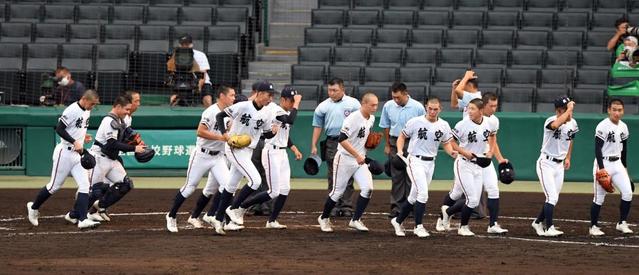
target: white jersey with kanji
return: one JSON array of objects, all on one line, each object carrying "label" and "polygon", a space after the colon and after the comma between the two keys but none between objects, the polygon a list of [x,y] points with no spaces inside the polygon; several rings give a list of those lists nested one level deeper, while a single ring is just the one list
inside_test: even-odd
[{"label": "white jersey with kanji", "polygon": [[[484,116],[484,119],[487,120],[488,123],[493,131],[489,134],[492,135],[496,135],[497,131],[498,132],[500,124],[499,120],[494,114],[490,116]],[[486,153],[487,152],[490,150],[490,146],[488,144]]]},{"label": "white jersey with kanji", "polygon": [[[216,119],[216,115],[221,111],[218,104],[213,104],[206,109],[202,114],[200,123],[208,127],[207,131],[216,134],[222,134],[219,130],[220,128],[217,124]],[[201,137],[197,137],[196,141],[196,145],[201,148],[207,149],[213,151],[223,151],[225,143],[224,141],[216,140],[211,140]],[[224,118],[226,128],[228,128],[230,119],[228,118]]]},{"label": "white jersey with kanji", "polygon": [[268,144],[278,147],[287,147],[288,143],[289,135],[292,125],[288,124],[289,123],[284,123],[276,119],[277,116],[285,115],[289,115],[289,112],[285,111],[282,107],[278,105],[272,106],[267,110],[271,113],[271,119],[272,123],[278,125],[279,129],[276,135],[272,138],[265,141],[267,145]]},{"label": "white jersey with kanji", "polygon": [[464,91],[463,94],[462,98],[458,101],[458,106],[459,110],[463,112],[463,118],[465,118],[468,116],[467,107],[470,102],[474,99],[481,99],[481,91],[473,92]]},{"label": "white jersey with kanji", "polygon": [[548,156],[562,160],[566,158],[571,143],[579,129],[576,120],[572,119],[554,130],[550,129],[549,125],[557,119],[556,115],[547,118],[544,124],[544,134],[542,146],[540,151]]},{"label": "white jersey with kanji", "polygon": [[627,125],[621,120],[615,125],[608,117],[599,123],[596,128],[595,133],[596,137],[604,141],[602,149],[602,157],[621,157],[621,153],[623,149],[623,144],[621,143],[629,137],[629,131]]},{"label": "white jersey with kanji", "polygon": [[[118,139],[119,129],[114,129],[111,123],[115,120],[110,116],[105,116],[101,122],[100,126],[99,126],[95,136],[94,140],[106,146],[108,139]],[[100,147],[95,144],[91,148],[93,151],[98,152],[100,151]]]},{"label": "white jersey with kanji", "polygon": [[483,156],[488,150],[488,137],[495,132],[491,125],[486,118],[482,116],[482,121],[478,124],[473,121],[468,117],[458,122],[452,132],[453,136],[460,142],[460,147],[461,147],[473,153],[478,156]]},{"label": "white jersey with kanji", "polygon": [[[62,116],[58,119],[66,126],[65,131],[75,140],[79,140],[83,141],[89,124],[89,119],[91,111],[87,110],[80,106],[79,102],[75,102],[69,106],[64,110]],[[62,143],[69,145],[71,144],[62,138]]]},{"label": "white jersey with kanji", "polygon": [[430,122],[424,115],[410,119],[401,133],[407,138],[410,139],[408,147],[408,154],[416,156],[435,157],[438,152],[439,145],[442,144],[448,143],[452,137],[450,125],[444,119],[439,118],[434,122]]},{"label": "white jersey with kanji", "polygon": [[248,147],[255,148],[262,134],[271,130],[270,114],[269,112],[270,106],[265,106],[258,110],[252,101],[243,101],[245,102],[240,102],[226,108],[224,110],[232,120],[231,128],[229,131],[229,136],[246,134],[250,136],[252,141]]},{"label": "white jersey with kanji", "polygon": [[[344,121],[340,132],[346,135],[350,144],[354,147],[358,154],[362,156],[366,155],[366,150],[365,145],[369,134],[373,126],[375,119],[374,115],[371,114],[367,120],[360,111],[352,112]],[[353,157],[340,143],[338,146],[338,152],[343,154],[347,156]]]}]

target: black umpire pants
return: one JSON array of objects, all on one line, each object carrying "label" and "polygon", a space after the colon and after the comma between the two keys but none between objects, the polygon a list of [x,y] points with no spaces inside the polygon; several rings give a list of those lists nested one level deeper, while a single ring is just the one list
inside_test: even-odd
[{"label": "black umpire pants", "polygon": [[[328,181],[328,190],[332,190],[333,184],[333,162],[335,155],[337,152],[338,141],[337,138],[330,138],[330,137],[325,140],[326,144],[326,150],[325,154],[326,160],[328,167],[327,166],[328,171],[327,175]],[[347,186],[342,198],[338,201],[333,211],[352,211],[352,198],[354,191],[353,182],[353,178],[351,177],[348,182]]]},{"label": "black umpire pants", "polygon": [[[261,138],[260,139],[255,148],[252,155],[251,160],[254,165],[257,169],[260,175],[261,179],[261,185],[253,195],[255,195],[262,191],[268,191],[269,187],[266,178],[265,170],[263,166],[261,157],[263,149],[265,145],[265,139]],[[273,199],[268,201],[261,204],[252,206],[253,207],[249,208],[255,212],[269,212],[272,207]],[[267,214],[265,213],[257,213],[260,214]]]},{"label": "black umpire pants", "polygon": [[[390,211],[391,216],[397,216],[400,211],[401,204],[406,201],[409,195],[411,187],[411,183],[406,170],[400,170],[396,169],[392,164],[391,167],[391,176],[392,182],[390,198]],[[390,136],[389,142],[391,148],[389,158],[394,157],[397,153],[397,137]],[[410,140],[406,139],[404,146],[403,152],[407,152],[409,141]]]}]

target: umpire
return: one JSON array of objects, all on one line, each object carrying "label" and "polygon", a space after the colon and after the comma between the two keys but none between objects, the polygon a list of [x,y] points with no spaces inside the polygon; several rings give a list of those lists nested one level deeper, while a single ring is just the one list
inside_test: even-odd
[{"label": "umpire", "polygon": [[[345,94],[344,83],[342,79],[338,78],[333,78],[328,83],[328,98],[319,104],[314,111],[312,126],[314,127],[312,136],[311,149],[311,155],[317,155],[318,151],[316,146],[318,142],[323,128],[325,129],[326,139],[320,143],[320,155],[321,159],[327,162],[328,170],[328,189],[331,190],[333,186],[333,160],[337,150],[338,139],[344,119],[351,113],[359,110],[361,106],[358,100]],[[348,183],[346,190],[343,196],[333,210],[332,215],[352,216],[353,211],[352,205],[353,183],[352,177]]]},{"label": "umpire", "polygon": [[[397,151],[396,142],[407,122],[412,118],[425,115],[425,110],[424,105],[410,97],[405,84],[397,82],[392,85],[391,90],[392,100],[386,102],[383,107],[379,125],[379,127],[384,129],[386,141],[384,152],[390,158],[396,155]],[[407,198],[410,192],[411,183],[407,174],[406,170],[399,170],[391,165],[391,171],[392,183],[390,199],[390,217],[396,217],[400,211],[400,206]],[[403,150],[406,153],[409,142],[405,142]]]}]

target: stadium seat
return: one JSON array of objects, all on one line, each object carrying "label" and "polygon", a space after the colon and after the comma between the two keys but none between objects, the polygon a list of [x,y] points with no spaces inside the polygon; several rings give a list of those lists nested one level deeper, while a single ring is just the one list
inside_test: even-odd
[{"label": "stadium seat", "polygon": [[518,11],[494,11],[486,13],[486,29],[491,30],[516,30],[519,28],[519,24],[520,20]]},{"label": "stadium seat", "polygon": [[471,10],[475,11],[482,10],[488,10],[490,6],[490,0],[457,0],[457,9],[460,10]]},{"label": "stadium seat", "polygon": [[483,91],[485,91],[485,88],[492,87],[501,87],[503,82],[503,70],[500,68],[475,68],[474,71],[478,77],[479,88]]},{"label": "stadium seat", "polygon": [[614,26],[614,22],[619,18],[626,15],[625,14],[613,13],[604,13],[598,12],[593,14],[591,20],[591,31],[599,31],[608,32],[614,34],[615,29]]},{"label": "stadium seat", "polygon": [[589,13],[583,12],[563,12],[557,14],[557,24],[556,29],[559,31],[587,31],[588,27],[589,17]]},{"label": "stadium seat", "polygon": [[97,72],[127,72],[128,70],[129,48],[127,44],[98,44],[96,47],[96,66],[95,68]]},{"label": "stadium seat", "polygon": [[207,53],[231,53],[235,54],[240,52],[240,26],[232,26],[208,26],[208,40]]},{"label": "stadium seat", "polygon": [[86,73],[94,71],[94,46],[91,44],[62,44],[61,46],[62,50],[61,55],[61,65],[67,68],[73,72],[74,75],[80,72]]},{"label": "stadium seat", "polygon": [[369,64],[371,66],[396,67],[400,67],[402,63],[403,52],[402,48],[393,48],[375,47],[370,49],[370,53]]},{"label": "stadium seat", "polygon": [[554,13],[546,12],[523,12],[521,19],[521,29],[528,31],[551,31],[554,29],[555,15]]},{"label": "stadium seat", "polygon": [[153,0],[149,1],[152,2],[149,4],[156,6],[170,6],[179,7],[185,5],[185,0]]},{"label": "stadium seat", "polygon": [[358,66],[329,66],[328,79],[336,78],[336,77],[340,78],[344,80],[345,85],[351,86],[355,86],[359,85],[362,81],[362,67]]},{"label": "stadium seat", "polygon": [[364,68],[364,85],[371,86],[384,86],[388,89],[397,79],[397,68],[393,67],[381,67],[369,66]]},{"label": "stadium seat", "polygon": [[41,23],[35,25],[35,42],[40,43],[62,43],[67,42],[68,38],[67,37],[67,25],[65,24]]},{"label": "stadium seat", "polygon": [[463,49],[459,48],[459,49],[444,48],[440,50],[441,55],[440,56],[440,66],[445,67],[455,67],[468,68],[472,66],[473,62],[473,49]]},{"label": "stadium seat", "polygon": [[510,30],[484,30],[481,34],[481,47],[489,49],[500,49],[507,50],[512,49],[514,42],[514,31]]},{"label": "stadium seat", "polygon": [[137,30],[135,26],[129,25],[104,25],[104,42],[107,43],[122,44],[126,44],[129,46],[129,50],[133,51],[137,48],[136,44],[137,38]]},{"label": "stadium seat", "polygon": [[604,109],[604,89],[591,89],[575,88],[572,94],[572,98],[575,102],[575,111],[583,113],[585,112],[592,113],[602,113]]},{"label": "stadium seat", "polygon": [[478,11],[455,11],[452,15],[452,28],[461,29],[468,29],[479,30],[483,29],[484,25],[484,12]]},{"label": "stadium seat", "polygon": [[112,20],[113,24],[134,25],[139,25],[143,24],[144,14],[144,6],[124,5],[114,5],[113,8],[113,18]]},{"label": "stadium seat", "polygon": [[581,50],[583,47],[583,41],[584,39],[583,32],[579,31],[553,31],[551,37],[552,41],[551,45],[553,50]]},{"label": "stadium seat", "polygon": [[101,42],[100,34],[102,33],[102,29],[101,25],[93,24],[69,24],[69,43],[88,44],[97,44]]},{"label": "stadium seat", "polygon": [[298,91],[298,93],[302,95],[302,99],[300,103],[300,110],[313,110],[317,107],[318,103],[319,93],[319,85],[292,85],[292,87]]},{"label": "stadium seat", "polygon": [[541,70],[541,75],[540,88],[569,88],[573,86],[574,73],[573,69],[566,68],[564,69],[547,69]]},{"label": "stadium seat", "polygon": [[[24,59],[24,51],[23,44],[19,43],[0,43],[0,47],[3,49],[0,53],[0,71],[12,71],[16,72],[24,70],[23,57]],[[0,86],[4,86],[9,83],[6,82],[0,85]],[[9,80],[8,78],[3,80]]]},{"label": "stadium seat", "polygon": [[218,0],[188,0],[189,4],[189,6],[193,6],[202,7],[202,6],[209,7],[218,6],[219,4]]},{"label": "stadium seat", "polygon": [[524,0],[493,0],[493,10],[498,11],[523,11],[525,6],[524,2],[526,1]]},{"label": "stadium seat", "polygon": [[546,52],[546,60],[544,63],[547,68],[568,68],[575,69],[579,64],[579,51],[550,50]]},{"label": "stadium seat", "polygon": [[429,48],[409,48],[405,50],[405,54],[404,63],[406,67],[436,67],[438,60],[437,54],[437,49]]},{"label": "stadium seat", "polygon": [[624,13],[628,10],[627,4],[627,0],[596,0],[596,4],[597,12],[603,12],[620,13]]},{"label": "stadium seat", "polygon": [[454,1],[446,0],[423,0],[423,6],[425,10],[447,10],[452,11],[454,8]]},{"label": "stadium seat", "polygon": [[570,96],[570,88],[538,88],[536,92],[536,100],[535,98],[536,106],[535,111],[539,113],[555,113],[554,100],[561,96]]},{"label": "stadium seat", "polygon": [[350,28],[376,28],[380,26],[380,11],[374,10],[349,10],[347,16],[347,26]]},{"label": "stadium seat", "polygon": [[450,105],[451,105],[451,90],[450,83],[448,83],[448,87],[444,86],[430,86],[428,96],[431,97],[435,97],[439,98],[440,102],[441,110],[444,111],[460,111],[457,109],[452,109]]},{"label": "stadium seat", "polygon": [[376,95],[378,99],[379,106],[383,106],[386,102],[386,101],[391,100],[390,90],[390,86],[386,85],[360,85],[355,88],[354,94],[356,98],[361,98],[364,94],[368,92],[372,93]]},{"label": "stadium seat", "polygon": [[318,0],[318,7],[321,9],[342,9],[346,10],[350,9],[351,5],[351,0]]},{"label": "stadium seat", "polygon": [[353,47],[343,46],[341,47],[335,47],[334,54],[334,65],[355,66],[365,66],[368,62],[368,47]]},{"label": "stadium seat", "polygon": [[33,70],[50,71],[58,67],[59,51],[57,44],[43,43],[37,44],[27,44],[27,49],[26,70],[29,71]]},{"label": "stadium seat", "polygon": [[42,10],[41,5],[35,4],[11,4],[9,10],[9,22],[20,22],[37,23],[41,21],[42,14]]},{"label": "stadium seat", "polygon": [[326,80],[326,71],[324,66],[302,65],[298,65],[294,64],[291,69],[292,83],[296,85],[322,85]]},{"label": "stadium seat", "polygon": [[208,26],[212,25],[213,11],[210,7],[195,7],[191,6],[189,7],[180,7],[180,17],[181,17],[180,21],[182,25]]},{"label": "stadium seat", "polygon": [[415,14],[413,11],[403,10],[384,10],[382,13],[382,26],[385,28],[402,28],[411,29],[415,24]]},{"label": "stadium seat", "polygon": [[304,41],[306,46],[334,46],[338,44],[338,28],[305,28]]},{"label": "stadium seat", "polygon": [[384,0],[353,0],[353,8],[355,9],[376,10],[384,10],[385,6]]},{"label": "stadium seat", "polygon": [[0,42],[30,43],[32,40],[32,23],[16,23],[8,22],[6,23],[0,23]]},{"label": "stadium seat", "polygon": [[169,26],[161,26],[143,25],[139,27],[139,42],[138,51],[143,52],[161,52],[166,53],[170,51],[171,45],[171,41],[170,30]]},{"label": "stadium seat", "polygon": [[321,65],[326,67],[331,64],[332,51],[332,47],[310,46],[299,46],[298,49],[298,64],[305,65]]},{"label": "stadium seat", "polygon": [[501,50],[495,49],[479,49],[475,51],[475,66],[478,68],[506,68],[508,64],[508,51]]},{"label": "stadium seat", "polygon": [[77,20],[78,24],[109,24],[110,20],[109,14],[110,6],[104,5],[78,5],[78,13]]},{"label": "stadium seat", "polygon": [[544,31],[518,31],[516,35],[516,48],[521,49],[532,49],[543,50],[548,48],[549,37],[549,33]]},{"label": "stadium seat", "polygon": [[174,35],[174,39],[178,39],[188,34],[192,37],[193,44],[193,48],[200,51],[206,52],[206,39],[205,35],[207,30],[202,26],[198,26],[188,25],[186,26],[177,26],[171,27],[171,31]]},{"label": "stadium seat", "polygon": [[403,67],[399,69],[399,74],[398,81],[401,82],[410,87],[422,86],[427,86],[431,83],[432,73],[432,69],[429,67],[422,68],[416,67]]},{"label": "stadium seat", "polygon": [[591,0],[563,0],[563,4],[562,11],[565,12],[586,12],[590,13],[593,11],[594,7],[594,2]]},{"label": "stadium seat", "polygon": [[[428,86],[412,85],[408,85],[407,83],[407,89],[409,94],[411,98],[423,104],[424,104],[426,100],[429,93],[428,88]],[[443,105],[442,108],[443,110]]]},{"label": "stadium seat", "polygon": [[557,0],[527,0],[526,9],[529,11],[535,11],[552,12],[556,12],[558,9],[559,5],[559,1]]},{"label": "stadium seat", "polygon": [[515,87],[519,88],[524,87],[529,87],[533,88],[538,86],[538,70],[524,69],[510,68],[505,71],[505,87]]},{"label": "stadium seat", "polygon": [[373,45],[374,39],[374,29],[370,28],[343,28],[341,31],[341,36],[342,40],[341,45],[346,46],[364,46],[368,47]]},{"label": "stadium seat", "polygon": [[[465,73],[467,68],[436,67],[434,77],[434,83],[433,81],[434,86],[439,86],[448,88],[448,98],[450,95],[452,82],[457,79],[461,79]],[[433,91],[431,88],[431,92]]]},{"label": "stadium seat", "polygon": [[217,7],[215,14],[215,24],[220,26],[235,25],[239,25],[241,33],[248,33],[249,20],[248,9],[239,7]]},{"label": "stadium seat", "polygon": [[376,45],[379,47],[399,47],[403,48],[409,45],[409,29],[397,29],[381,28],[377,28],[376,31]]},{"label": "stadium seat", "polygon": [[146,20],[146,24],[155,25],[163,25],[174,26],[178,24],[179,12],[178,7],[160,6],[147,6]]},{"label": "stadium seat", "polygon": [[311,13],[311,26],[316,27],[331,27],[340,28],[345,26],[345,14],[344,10],[315,9]]},{"label": "stadium seat", "polygon": [[535,87],[516,87],[518,88],[503,87],[500,94],[500,110],[507,112],[532,112],[533,110]]},{"label": "stadium seat", "polygon": [[597,32],[589,31],[587,34],[586,41],[586,45],[585,45],[588,50],[594,50],[607,51],[607,44],[608,40],[612,37],[610,32]]},{"label": "stadium seat", "polygon": [[511,67],[520,69],[524,68],[541,69],[544,63],[544,50],[511,50]]},{"label": "stadium seat", "polygon": [[450,13],[447,11],[432,11],[418,11],[416,21],[418,28],[431,29],[447,29],[450,25]]},{"label": "stadium seat", "polygon": [[119,0],[119,3],[117,4],[126,5],[142,5],[146,6],[150,4],[150,0]]},{"label": "stadium seat", "polygon": [[612,66],[613,54],[607,51],[582,51],[582,61],[581,68],[586,69],[608,69]]},{"label": "stadium seat", "polygon": [[444,32],[443,30],[429,29],[412,29],[411,32],[411,46],[417,48],[438,48],[442,47]]},{"label": "stadium seat", "polygon": [[61,23],[70,24],[75,22],[75,6],[71,5],[44,5],[44,22],[49,23]]},{"label": "stadium seat", "polygon": [[388,8],[391,10],[409,10],[411,11],[416,10],[420,10],[422,7],[422,0],[388,0]]},{"label": "stadium seat", "polygon": [[479,40],[479,31],[475,30],[463,30],[449,29],[446,34],[446,46],[450,48],[476,48],[478,44]]},{"label": "stadium seat", "polygon": [[575,83],[575,87],[578,88],[595,89],[599,89],[603,90],[608,86],[609,82],[609,70],[602,70],[582,69],[577,70],[577,78]]}]

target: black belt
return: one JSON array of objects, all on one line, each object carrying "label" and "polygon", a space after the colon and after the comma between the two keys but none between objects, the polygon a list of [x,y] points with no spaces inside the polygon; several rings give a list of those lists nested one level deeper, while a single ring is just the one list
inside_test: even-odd
[{"label": "black belt", "polygon": [[202,148],[201,147],[201,152],[209,155],[214,156],[218,155],[220,152],[221,151],[213,151]]},{"label": "black belt", "polygon": [[550,160],[557,163],[561,163],[565,160],[559,159],[558,159],[551,157],[547,155],[545,155],[545,158],[548,160]]},{"label": "black belt", "polygon": [[436,159],[434,157],[430,157],[424,156],[415,155],[414,157],[415,157],[422,160],[423,161],[432,161]]},{"label": "black belt", "polygon": [[272,145],[272,149],[287,149],[287,147],[279,147],[275,145]]},{"label": "black belt", "polygon": [[327,136],[326,139],[329,140],[338,140],[339,138],[339,136]]},{"label": "black belt", "polygon": [[603,159],[606,160],[613,162],[619,160],[620,158],[616,156],[612,156],[608,157],[604,157]]},{"label": "black belt", "polygon": [[463,160],[476,164],[476,161],[474,160],[468,160],[467,158],[463,157],[462,156],[462,160]]}]

